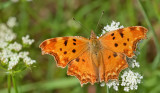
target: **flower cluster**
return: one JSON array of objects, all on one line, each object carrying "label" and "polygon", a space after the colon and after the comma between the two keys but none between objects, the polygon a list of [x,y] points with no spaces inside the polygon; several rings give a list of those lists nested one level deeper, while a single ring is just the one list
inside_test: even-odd
[{"label": "flower cluster", "polygon": [[130,67],[135,68],[135,67],[139,68],[140,67],[139,62],[138,62],[134,59],[128,59],[128,64],[129,62]]},{"label": "flower cluster", "polygon": [[24,36],[26,37],[22,37],[23,44],[27,45],[31,45],[34,41],[33,39],[29,39],[29,35]]},{"label": "flower cluster", "polygon": [[22,44],[15,41],[16,37],[16,35],[12,30],[14,26],[16,26],[17,22],[16,24],[16,19],[15,17],[11,17],[11,19],[10,17],[6,24],[2,23],[0,25],[0,44],[1,42],[0,47],[0,68],[4,68],[2,69],[9,71],[14,71],[21,70],[30,66],[36,62],[36,61],[31,59],[28,55],[29,55],[29,52],[28,51],[24,51],[22,50],[27,47],[24,46],[24,44],[30,46],[34,41],[33,39],[29,39],[29,35],[25,36],[27,37],[22,37]]},{"label": "flower cluster", "polygon": [[110,89],[113,85],[113,89],[117,91],[118,91],[119,82],[114,80],[115,81],[111,81],[106,84]]},{"label": "flower cluster", "polygon": [[122,28],[124,28],[123,24],[122,26],[118,26],[120,25],[120,22],[118,22],[112,21],[111,25],[107,25],[103,28],[101,36],[102,35],[106,33],[106,31],[112,31]]},{"label": "flower cluster", "polygon": [[135,73],[130,70],[129,71],[125,71],[122,76],[121,75],[122,81],[121,86],[124,86],[124,91],[129,92],[129,90],[136,90],[138,87],[138,85],[136,85],[141,83],[141,79],[143,79],[143,75],[142,77],[139,73]]},{"label": "flower cluster", "polygon": [[[113,87],[114,90],[118,91],[118,87],[121,86],[125,87],[124,88],[124,91],[129,92],[129,90],[137,90],[138,86],[138,84],[142,83],[141,82],[141,79],[143,79],[143,75],[142,77],[139,73],[131,71],[130,69],[125,69],[125,70],[122,74],[120,78],[122,79],[122,81],[118,81],[112,80],[107,83],[106,84],[109,88]],[[120,22],[118,22],[112,21],[111,25],[109,25],[105,26],[103,30],[102,31],[102,35],[106,33],[107,30],[108,32],[111,31],[116,30],[124,27],[122,26],[120,26]],[[132,68],[139,67],[141,66],[139,64],[136,60],[136,56],[132,58],[127,58],[127,61]],[[136,51],[135,54],[136,55],[137,55],[140,53]],[[106,85],[103,83],[100,85],[102,86]]]}]

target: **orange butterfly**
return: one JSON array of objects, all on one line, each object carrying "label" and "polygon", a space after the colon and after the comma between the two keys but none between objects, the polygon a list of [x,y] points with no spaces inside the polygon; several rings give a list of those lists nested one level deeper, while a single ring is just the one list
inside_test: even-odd
[{"label": "orange butterfly", "polygon": [[128,67],[128,65],[126,61],[126,56],[130,58],[134,56],[133,50],[134,51],[136,51],[136,45],[139,40],[147,38],[146,37],[147,29],[141,26],[132,26],[134,27],[130,27],[124,28],[109,32],[98,38],[97,37],[93,31],[91,31],[91,34],[90,39],[85,38],[80,36],[60,37],[50,39],[46,40],[40,44],[40,48],[42,49],[42,54],[49,54],[55,57],[56,62],[58,66],[64,68],[68,63],[68,68],[67,75],[69,75],[76,76],[80,81],[81,85],[82,85],[89,82],[93,84],[96,82],[100,82],[104,81],[107,82],[111,79],[116,79],[117,81],[120,72],[124,69]]}]

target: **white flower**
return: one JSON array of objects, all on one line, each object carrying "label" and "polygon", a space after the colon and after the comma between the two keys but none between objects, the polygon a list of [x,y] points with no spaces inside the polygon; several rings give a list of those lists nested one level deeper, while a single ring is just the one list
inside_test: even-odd
[{"label": "white flower", "polygon": [[11,28],[15,26],[17,24],[16,21],[16,17],[10,17],[8,21],[7,20],[7,25]]},{"label": "white flower", "polygon": [[29,35],[24,36],[26,37],[22,37],[23,44],[30,45],[35,41],[33,39],[29,39]]},{"label": "white flower", "polygon": [[5,40],[9,42],[15,39],[16,37],[17,36],[13,33],[9,33],[5,35]]},{"label": "white flower", "polygon": [[19,60],[19,56],[15,54],[10,58],[10,59],[8,67],[8,70],[10,70],[18,64]]},{"label": "white flower", "polygon": [[7,59],[9,58],[2,57],[1,56],[0,61],[2,61],[2,63],[7,64],[9,60]]},{"label": "white flower", "polygon": [[4,48],[9,44],[7,42],[1,41],[0,42],[0,48]]},{"label": "white flower", "polygon": [[12,32],[12,30],[6,26],[6,25],[2,23],[1,25],[0,23],[0,39],[1,43],[3,41],[9,41],[9,42],[15,39],[16,38],[16,34]]},{"label": "white flower", "polygon": [[[10,0],[15,3],[21,1],[19,0]],[[25,1],[31,2],[33,0],[27,0]]]},{"label": "white flower", "polygon": [[119,82],[114,80],[111,81],[110,81],[107,83],[106,84],[110,89],[113,85],[113,89],[117,91],[118,91]]},{"label": "white flower", "polygon": [[27,57],[22,60],[27,64],[25,65],[31,65],[37,61],[31,59],[30,57]]},{"label": "white flower", "polygon": [[19,55],[20,58],[26,58],[29,54],[30,53],[26,51],[24,52],[20,52]]},{"label": "white flower", "polygon": [[132,68],[137,67],[139,68],[140,67],[139,62],[136,62],[136,60],[133,60],[132,64]]},{"label": "white flower", "polygon": [[8,49],[3,49],[0,53],[0,57],[3,58],[9,58],[15,54],[10,50]]},{"label": "white flower", "polygon": [[122,24],[120,27],[120,22],[118,22],[112,21],[111,25],[107,25],[103,28],[102,33],[103,34],[107,33],[105,32],[108,31],[112,31],[122,28],[124,28]]},{"label": "white flower", "polygon": [[105,85],[105,82],[103,82],[99,85],[102,87],[106,86]]},{"label": "white flower", "polygon": [[3,31],[7,31],[8,29],[9,28],[5,25],[7,24],[1,23],[0,26],[1,33]]},{"label": "white flower", "polygon": [[129,92],[129,87],[124,87],[124,91]]},{"label": "white flower", "polygon": [[[0,23],[0,65],[6,69],[7,70],[12,70],[14,71],[13,67],[14,68],[15,66],[19,66],[17,65],[20,61],[24,60],[22,61],[25,61],[23,66],[22,64],[20,65],[22,68],[27,66],[24,64],[26,64],[30,66],[37,61],[33,60],[29,57],[28,58],[29,52],[27,51],[22,51],[22,44],[15,42],[17,41],[12,41],[16,38],[16,34],[12,31],[12,29],[16,24],[16,19],[15,17],[11,17],[11,19],[10,17],[6,24],[2,23]],[[31,44],[35,41],[28,38],[30,37],[28,36],[27,35],[25,39],[24,37],[24,41],[28,43],[26,44]],[[7,67],[8,65],[8,69]],[[19,70],[21,70],[20,68]]]},{"label": "white flower", "polygon": [[138,62],[134,59],[132,58],[130,58],[127,60],[129,64],[132,68],[138,67],[139,68],[140,67],[139,62]]},{"label": "white flower", "polygon": [[121,75],[122,81],[121,86],[124,86],[124,91],[128,92],[130,90],[136,90],[138,87],[137,83],[138,84],[140,84],[141,80],[142,78],[143,80],[143,75],[142,77],[139,73],[135,73],[130,70],[129,71],[125,71],[122,76]]},{"label": "white flower", "polygon": [[8,48],[11,50],[20,51],[22,49],[22,45],[16,42],[14,42],[14,43],[9,45]]}]

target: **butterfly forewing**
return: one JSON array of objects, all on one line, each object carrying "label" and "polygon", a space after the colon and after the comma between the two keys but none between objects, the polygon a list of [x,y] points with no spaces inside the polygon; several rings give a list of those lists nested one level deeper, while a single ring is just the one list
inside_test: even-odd
[{"label": "butterfly forewing", "polygon": [[136,45],[139,40],[147,38],[146,37],[147,29],[143,27],[139,26],[132,26],[134,27],[129,27],[120,29],[113,31],[109,32],[105,34],[101,37],[99,39],[102,45],[102,46],[115,52],[118,52],[123,53],[129,57],[133,57],[134,55],[133,51],[136,51]]},{"label": "butterfly forewing", "polygon": [[81,54],[88,49],[88,44],[89,40],[85,38],[77,36],[72,36],[74,37],[59,37],[46,40],[40,44],[40,48],[42,49],[42,53],[45,54],[49,54],[54,56],[57,62],[57,66],[64,67],[72,60],[76,58]]}]

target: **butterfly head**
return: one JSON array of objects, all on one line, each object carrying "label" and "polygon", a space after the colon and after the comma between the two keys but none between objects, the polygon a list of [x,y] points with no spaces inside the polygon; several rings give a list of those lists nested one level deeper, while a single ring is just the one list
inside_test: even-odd
[{"label": "butterfly head", "polygon": [[91,32],[90,39],[97,39],[97,37],[93,30]]}]

